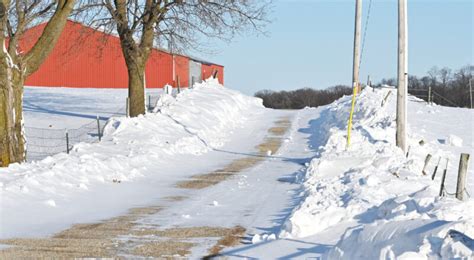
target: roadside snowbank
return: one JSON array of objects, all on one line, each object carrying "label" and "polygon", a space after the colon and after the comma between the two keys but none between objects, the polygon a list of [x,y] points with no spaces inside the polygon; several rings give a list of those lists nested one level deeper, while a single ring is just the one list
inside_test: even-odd
[{"label": "roadside snowbank", "polygon": [[35,216],[45,223],[53,225],[58,216],[75,214],[82,209],[73,206],[86,192],[93,194],[116,183],[123,183],[163,174],[162,170],[167,161],[179,155],[184,159],[190,155],[200,155],[208,152],[213,148],[218,148],[227,142],[235,129],[243,126],[249,115],[263,109],[261,100],[243,95],[238,92],[223,87],[215,79],[210,79],[201,84],[197,84],[194,89],[184,90],[177,97],[163,96],[156,112],[133,118],[114,118],[109,121],[104,131],[102,142],[94,144],[82,143],[75,146],[69,155],[62,153],[36,162],[21,164],[14,164],[7,168],[0,169],[0,239],[18,235],[18,227],[34,223]]},{"label": "roadside snowbank", "polygon": [[[396,89],[366,89],[358,96],[355,114],[350,148],[346,151],[346,127],[350,105],[350,97],[345,97],[328,106],[321,114],[321,139],[327,144],[319,149],[317,158],[313,159],[304,178],[304,199],[287,220],[279,236],[283,238],[306,237],[337,226],[348,227],[337,244],[326,255],[331,259],[381,259],[473,257],[474,244],[470,238],[474,237],[474,208],[474,199],[461,202],[453,198],[438,197],[440,176],[446,162],[444,158],[459,158],[458,154],[454,155],[448,151],[442,151],[437,143],[424,141],[422,136],[409,132],[410,153],[408,157],[395,146],[395,113]],[[429,153],[434,155],[427,170],[430,176],[439,157],[443,158],[434,182],[430,177],[421,175],[425,157]],[[464,239],[451,235],[460,233]],[[386,96],[388,101],[381,105]],[[455,145],[463,144],[458,140]],[[455,174],[450,172],[452,179]]]}]

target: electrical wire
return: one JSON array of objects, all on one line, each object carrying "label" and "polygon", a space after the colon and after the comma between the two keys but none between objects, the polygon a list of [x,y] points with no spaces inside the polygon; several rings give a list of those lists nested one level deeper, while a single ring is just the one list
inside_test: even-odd
[{"label": "electrical wire", "polygon": [[362,42],[360,58],[359,63],[359,69],[362,63],[363,57],[363,56],[365,45],[367,30],[369,22],[371,9],[372,1],[373,0],[370,0],[369,2],[368,13],[367,11],[366,21],[364,29],[363,39]]}]

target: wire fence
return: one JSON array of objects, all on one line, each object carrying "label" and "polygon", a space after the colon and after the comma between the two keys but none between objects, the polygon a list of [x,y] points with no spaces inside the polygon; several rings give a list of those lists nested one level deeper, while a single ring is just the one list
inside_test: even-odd
[{"label": "wire fence", "polygon": [[458,107],[463,107],[460,105],[441,94],[433,90],[425,89],[410,89],[409,88],[408,93],[421,99],[429,103],[436,103],[442,105],[444,105],[448,104],[449,106]]},{"label": "wire fence", "polygon": [[[9,144],[11,144],[13,140],[12,139],[16,132],[16,130],[13,126],[12,128],[8,128],[1,136],[0,134],[0,151],[9,150]],[[5,166],[3,165],[7,165],[10,163],[8,161],[4,162],[3,160],[7,158],[3,158],[2,154],[0,154],[0,167]]]},{"label": "wire fence", "polygon": [[[82,142],[90,143],[99,142],[101,139],[107,122],[110,118],[124,116],[128,115],[127,111],[128,105],[127,105],[114,112],[105,117],[98,116],[95,120],[93,119],[77,128],[67,129],[40,128],[34,127],[25,127],[26,147],[26,161],[33,161],[40,160],[53,155],[61,153],[69,153],[73,147],[75,145]],[[147,110],[151,112],[155,108],[160,97],[159,95],[148,95],[146,105]],[[2,145],[2,140],[0,140],[0,145]]]}]

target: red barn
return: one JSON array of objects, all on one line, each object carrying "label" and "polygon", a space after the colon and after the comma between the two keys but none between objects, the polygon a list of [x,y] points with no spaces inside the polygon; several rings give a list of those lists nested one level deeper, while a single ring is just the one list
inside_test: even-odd
[{"label": "red barn", "polygon": [[[118,37],[94,29],[73,21],[68,21],[54,49],[39,69],[26,79],[25,85],[32,86],[91,88],[128,88],[128,77],[125,62]],[[224,84],[223,71],[223,66],[178,54],[173,54],[161,49],[153,49],[146,66],[145,75],[147,88],[162,88],[166,83],[176,87],[178,78],[181,87],[188,87],[194,82],[198,82],[211,76],[216,69],[220,84]],[[30,29],[25,33],[20,43],[20,49],[25,50],[30,49],[39,37],[46,24],[41,24]]]}]

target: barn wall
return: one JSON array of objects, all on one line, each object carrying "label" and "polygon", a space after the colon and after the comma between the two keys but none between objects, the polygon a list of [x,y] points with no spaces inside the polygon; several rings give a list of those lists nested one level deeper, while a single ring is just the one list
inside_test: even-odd
[{"label": "barn wall", "polygon": [[219,65],[211,65],[211,69],[212,67],[213,71],[216,70],[218,71],[217,76],[218,80],[220,84],[224,85],[224,67]]},{"label": "barn wall", "polygon": [[211,64],[202,64],[201,69],[202,67],[202,78],[203,80],[207,79],[212,76],[213,73],[216,69],[218,72],[217,76],[220,84],[224,84],[224,67],[219,65]]},{"label": "barn wall", "polygon": [[161,88],[167,84],[171,85],[173,84],[172,55],[168,53],[156,50],[152,50],[147,64],[145,73],[147,82],[147,88]]},{"label": "barn wall", "polygon": [[[128,84],[128,79],[125,61],[121,52],[119,39],[94,30],[73,22],[68,22],[57,43],[52,52],[41,66],[39,70],[34,73],[26,80],[25,85],[40,86],[85,88],[86,87],[111,88],[126,88]],[[28,31],[25,35],[26,41],[22,41],[23,44],[22,49],[30,49],[35,40],[38,38],[45,26],[41,26]]]},{"label": "barn wall", "polygon": [[[180,87],[188,87],[189,85],[189,58],[179,55],[175,55],[175,72],[177,77],[178,75],[180,82]],[[177,87],[176,77],[174,87]]]},{"label": "barn wall", "polygon": [[205,80],[212,76],[212,66],[209,64],[203,64],[201,65],[202,73],[202,80]]},{"label": "barn wall", "polygon": [[[93,29],[76,22],[68,21],[55,47],[38,71],[29,76],[24,85],[33,86],[90,88],[128,88],[128,82],[127,69],[120,45],[119,38]],[[173,75],[173,55],[155,48],[151,53],[145,70],[146,88],[161,88],[168,83],[176,87],[176,79]],[[186,87],[190,85],[190,67],[189,58],[181,55],[175,55],[175,75],[179,75],[181,86]],[[20,42],[20,49],[27,51],[33,46],[43,31],[45,24],[41,24],[28,30]],[[208,65],[202,72],[207,77],[211,75],[215,65]],[[224,72],[219,71],[219,75]]]}]

